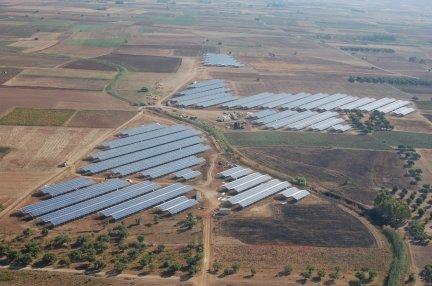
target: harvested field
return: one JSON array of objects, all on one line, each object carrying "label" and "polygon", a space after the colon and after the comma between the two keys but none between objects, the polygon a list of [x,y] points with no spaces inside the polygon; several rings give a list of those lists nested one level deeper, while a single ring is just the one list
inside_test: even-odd
[{"label": "harvested field", "polygon": [[428,101],[418,101],[417,100],[416,105],[419,109],[426,110],[432,110],[432,100]]},{"label": "harvested field", "polygon": [[67,124],[68,127],[75,127],[98,128],[114,128],[119,126],[134,116],[137,113],[130,111],[124,111],[102,110],[81,110],[77,112]]},{"label": "harvested field", "polygon": [[65,68],[83,70],[89,70],[108,71],[115,71],[115,68],[112,67],[102,63],[89,59],[83,59],[81,60],[77,60],[67,64],[63,66]]},{"label": "harvested field", "polygon": [[70,60],[68,57],[55,55],[35,54],[23,54],[2,52],[0,55],[0,61],[2,66],[21,67],[38,67],[42,68],[55,67],[66,62],[66,61]]},{"label": "harvested field", "polygon": [[37,187],[54,174],[62,170],[56,167],[58,164],[65,161],[80,159],[84,153],[90,150],[88,146],[110,131],[107,129],[87,129],[56,127],[37,127],[15,126],[0,126],[0,146],[13,147],[9,153],[1,159],[0,170],[0,180],[2,183],[0,187],[1,201],[6,201],[10,202]]},{"label": "harvested field", "polygon": [[420,116],[421,117],[417,117],[423,120],[416,119],[412,119],[404,118],[393,117],[389,118],[389,122],[394,126],[394,130],[397,131],[419,132],[426,133],[432,133],[432,124]]},{"label": "harvested field", "polygon": [[413,146],[416,148],[432,148],[432,134],[422,133],[393,131],[387,132],[375,132],[370,135],[333,134],[327,133],[299,132],[270,131],[262,131],[258,132],[225,132],[227,138],[233,145],[241,147],[287,146],[329,147],[361,149],[380,150],[390,150],[391,148],[400,144]]},{"label": "harvested field", "polygon": [[173,57],[159,56],[141,55],[121,54],[113,53],[108,55],[96,58],[99,59],[109,61],[120,65],[131,71],[140,72],[170,73],[175,73],[179,68],[181,64],[182,60],[181,58]]},{"label": "harvested field", "polygon": [[432,122],[432,114],[422,114],[423,116],[431,122]]},{"label": "harvested field", "polygon": [[363,224],[355,218],[340,209],[334,205],[322,205],[318,204],[302,205],[293,204],[293,205],[276,206],[276,216],[273,218],[228,218],[220,222],[220,235],[227,236],[231,236],[247,244],[287,244],[312,246],[335,247],[370,247],[374,245],[374,238]]},{"label": "harvested field", "polygon": [[65,110],[55,109],[35,109],[19,108],[15,108],[15,109],[0,119],[0,125],[32,126],[61,126],[74,114],[74,110],[70,110],[64,109]]},{"label": "harvested field", "polygon": [[4,114],[15,107],[32,108],[74,109],[81,110],[85,109],[96,110],[135,110],[126,103],[104,93],[100,92],[95,92],[72,90],[35,89],[37,88],[0,87],[0,115]]},{"label": "harvested field", "polygon": [[22,71],[21,69],[11,68],[0,68],[0,85],[1,85],[9,80],[14,77]]},{"label": "harvested field", "polygon": [[146,49],[167,50],[174,50],[173,54],[177,56],[194,57],[199,56],[201,53],[203,48],[202,45],[194,44],[189,44],[180,45],[182,44],[175,45],[171,45],[149,44],[145,44],[143,45],[125,45],[121,47],[118,51],[123,51],[120,53],[123,53],[129,49],[141,49],[145,51]]},{"label": "harvested field", "polygon": [[403,177],[403,162],[394,151],[379,151],[340,149],[307,148],[301,147],[268,147],[266,148],[241,148],[240,151],[250,158],[262,165],[293,177],[301,176],[306,178],[310,184],[331,190],[351,199],[370,205],[376,195],[376,190],[382,186],[392,187],[394,185],[405,186],[409,185],[409,181]]}]

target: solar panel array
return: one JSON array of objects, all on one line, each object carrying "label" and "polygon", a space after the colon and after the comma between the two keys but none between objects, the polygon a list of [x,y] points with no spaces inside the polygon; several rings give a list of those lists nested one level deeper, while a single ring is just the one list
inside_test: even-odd
[{"label": "solar panel array", "polygon": [[236,191],[237,194],[228,198],[227,203],[231,206],[244,208],[253,204],[261,200],[289,189],[293,189],[290,183],[271,178],[270,176],[259,173],[251,173],[253,174],[244,173],[245,170],[251,170],[241,166],[235,166],[217,174],[217,177],[229,180],[236,176],[236,174],[244,174],[233,181],[223,184],[221,191]]},{"label": "solar panel array", "polygon": [[319,131],[323,131],[328,129],[338,124],[345,122],[343,118],[338,118],[338,113],[331,111],[325,111],[321,113],[314,111],[307,110],[302,112],[290,110],[286,110],[281,112],[270,113],[270,115],[261,117],[252,121],[254,124],[261,125],[265,128],[272,129],[280,129],[301,130],[305,129]]},{"label": "solar panel array", "polygon": [[92,185],[96,183],[95,181],[89,178],[79,177],[78,177],[63,182],[41,188],[40,191],[43,195],[47,195],[53,197],[67,193],[78,189]]},{"label": "solar panel array", "polygon": [[305,190],[301,190],[295,187],[291,187],[291,188],[285,190],[281,192],[280,193],[281,196],[285,198],[292,198],[297,201],[309,195],[310,193],[309,191]]},{"label": "solar panel array", "polygon": [[142,196],[100,211],[100,214],[104,217],[108,217],[114,220],[118,220],[126,217],[146,209],[150,208],[177,197],[185,194],[193,190],[192,187],[178,183],[171,185],[157,190]]},{"label": "solar panel array", "polygon": [[200,164],[205,160],[194,156],[209,149],[209,147],[203,144],[204,140],[200,137],[200,133],[190,127],[183,125],[166,126],[152,123],[144,125],[121,132],[121,138],[105,142],[101,144],[103,150],[90,155],[89,158],[93,162],[79,169],[79,173],[89,175],[106,172],[119,176],[126,176],[141,172],[142,176],[152,179],[167,175],[174,172]]},{"label": "solar panel array", "polygon": [[186,89],[176,94],[178,95],[170,100],[175,105],[179,107],[199,107],[201,108],[219,105],[236,99],[236,98],[231,95],[230,91],[222,80],[211,80],[209,81],[200,82],[204,85],[196,85],[196,83],[188,86]]},{"label": "solar panel array", "polygon": [[203,64],[206,66],[210,66],[229,67],[242,67],[243,65],[232,56],[227,54],[225,54],[207,53],[203,55]]},{"label": "solar panel array", "polygon": [[184,169],[175,173],[174,172],[175,178],[176,178],[184,180],[188,180],[196,178],[200,176],[201,176],[201,172],[187,168],[188,169]]},{"label": "solar panel array", "polygon": [[131,185],[127,181],[118,179],[112,179],[77,190],[21,208],[22,213],[33,218],[38,218],[38,221],[54,227],[79,219],[99,211],[106,216],[119,219],[129,215],[159,204],[166,202],[170,207],[164,208],[163,211],[168,211],[171,215],[196,205],[195,200],[191,200],[184,196],[176,198],[193,190],[190,186],[177,183],[163,188],[159,185],[150,181],[146,181]]},{"label": "solar panel array", "polygon": [[414,108],[408,107],[403,107],[392,111],[391,113],[397,116],[404,116],[411,113],[415,111]]}]

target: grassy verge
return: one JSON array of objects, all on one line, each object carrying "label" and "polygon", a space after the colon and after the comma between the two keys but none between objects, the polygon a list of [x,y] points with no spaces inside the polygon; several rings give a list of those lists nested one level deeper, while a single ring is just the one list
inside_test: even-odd
[{"label": "grassy verge", "polygon": [[388,275],[386,279],[386,285],[393,286],[403,285],[406,274],[408,262],[408,252],[405,243],[400,235],[394,231],[389,229],[384,229],[384,234],[387,238],[391,246],[393,254],[393,258]]},{"label": "grassy verge", "polygon": [[246,147],[285,146],[320,147],[331,147],[376,150],[390,150],[394,146],[401,144],[407,145],[411,145],[416,148],[432,148],[432,134],[407,132],[399,132],[395,131],[387,132],[376,132],[371,135],[334,134],[326,133],[302,132],[267,131],[259,132],[228,132],[224,134],[231,144],[235,146]]},{"label": "grassy verge", "polygon": [[74,114],[75,110],[63,109],[44,109],[22,108],[16,108],[10,112],[0,119],[0,125],[7,125],[30,126],[61,126]]}]

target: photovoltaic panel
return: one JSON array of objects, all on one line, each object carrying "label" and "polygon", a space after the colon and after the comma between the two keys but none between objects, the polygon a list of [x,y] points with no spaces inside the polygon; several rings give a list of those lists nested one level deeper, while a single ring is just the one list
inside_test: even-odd
[{"label": "photovoltaic panel", "polygon": [[155,207],[157,210],[161,211],[165,211],[175,206],[188,200],[190,200],[185,196],[181,196],[176,198],[175,198],[159,205]]},{"label": "photovoltaic panel", "polygon": [[287,95],[283,98],[277,101],[270,102],[262,105],[263,108],[275,108],[294,101],[310,96],[310,94],[306,93],[299,93],[297,94],[284,94]]},{"label": "photovoltaic panel", "polygon": [[334,95],[329,95],[322,98],[318,100],[301,105],[298,108],[302,110],[309,110],[314,109],[320,106],[328,103],[333,102],[342,98],[346,97],[348,95],[340,94],[332,94]]},{"label": "photovoltaic panel", "polygon": [[277,111],[276,110],[266,109],[267,110],[263,110],[255,113],[253,114],[252,114],[250,118],[255,119],[260,119],[277,113]]},{"label": "photovoltaic panel", "polygon": [[161,165],[184,158],[193,155],[203,152],[209,149],[209,147],[202,144],[198,144],[193,146],[182,148],[184,149],[174,151],[160,155],[137,162],[122,166],[111,169],[112,174],[117,174],[121,176],[125,176],[129,175],[145,170]]},{"label": "photovoltaic panel", "polygon": [[41,188],[40,191],[42,194],[47,195],[53,197],[67,193],[84,187],[92,185],[96,183],[95,181],[89,178],[81,177],[77,177],[72,179]]},{"label": "photovoltaic panel", "polygon": [[273,122],[266,124],[266,127],[269,128],[276,129],[283,128],[290,124],[294,123],[309,117],[316,115],[318,113],[311,111],[306,111],[304,112],[299,112],[292,116]]},{"label": "photovoltaic panel", "polygon": [[286,109],[290,109],[295,108],[308,103],[311,102],[318,100],[327,96],[328,96],[328,94],[318,93],[320,94],[316,94],[305,97],[298,100],[287,103],[281,106],[281,108]]},{"label": "photovoltaic panel", "polygon": [[243,65],[230,55],[224,54],[220,54],[208,53],[203,55],[203,64],[207,66],[213,66],[232,67],[242,67]]},{"label": "photovoltaic panel", "polygon": [[183,125],[173,125],[175,126],[167,127],[162,129],[156,130],[142,134],[113,140],[105,142],[100,145],[102,148],[111,149],[116,148],[127,145],[152,139],[171,134],[188,130],[192,130],[189,126]]},{"label": "photovoltaic panel", "polygon": [[173,207],[168,209],[167,212],[172,215],[177,214],[198,204],[198,202],[197,201],[193,199],[190,199]]},{"label": "photovoltaic panel", "polygon": [[147,149],[168,143],[181,140],[192,137],[200,135],[198,131],[192,129],[185,131],[171,134],[152,139],[145,141],[135,143],[117,148],[100,151],[89,156],[94,161],[101,161],[131,153]]},{"label": "photovoltaic panel", "polygon": [[197,88],[199,87],[211,85],[221,83],[219,82],[223,82],[223,80],[219,79],[213,79],[209,80],[201,81],[193,83],[188,86],[190,88]]},{"label": "photovoltaic panel", "polygon": [[178,183],[176,183],[137,198],[117,205],[106,209],[101,211],[100,214],[105,217],[110,217],[115,220],[118,220],[133,214],[144,210],[184,194],[193,190],[193,188],[189,186]]},{"label": "photovoltaic panel", "polygon": [[196,136],[169,143],[132,153],[109,159],[95,163],[92,163],[81,168],[79,172],[85,173],[89,173],[93,174],[101,172],[142,160],[153,157],[170,152],[194,145],[204,142],[202,138]]},{"label": "photovoltaic panel", "polygon": [[93,185],[59,196],[30,205],[23,208],[21,212],[31,215],[32,217],[36,217],[56,210],[62,208],[105,194],[124,187],[130,184],[126,181],[118,179],[111,179],[98,184]]},{"label": "photovoltaic panel", "polygon": [[183,169],[186,168],[195,166],[204,162],[206,161],[202,158],[199,158],[195,156],[190,156],[185,158],[171,162],[152,168],[139,172],[142,176],[147,178],[154,179],[170,174]]},{"label": "photovoltaic panel", "polygon": [[137,184],[131,185],[116,191],[111,192],[95,198],[61,209],[44,215],[39,218],[46,223],[51,223],[54,227],[83,217],[109,207],[146,194],[147,194],[161,187],[157,184],[152,182],[142,182]]}]

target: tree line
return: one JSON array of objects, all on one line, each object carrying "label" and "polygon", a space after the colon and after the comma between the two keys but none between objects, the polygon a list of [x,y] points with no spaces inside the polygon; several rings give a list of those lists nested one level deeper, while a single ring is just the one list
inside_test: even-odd
[{"label": "tree line", "polygon": [[395,53],[395,50],[390,48],[377,48],[365,47],[347,46],[343,46],[339,48],[344,51],[357,52],[363,52],[382,53]]},{"label": "tree line", "polygon": [[400,85],[421,86],[432,86],[432,80],[422,79],[418,78],[402,77],[377,76],[376,76],[349,76],[348,81],[352,83],[356,82],[363,83],[374,83],[396,85]]}]

